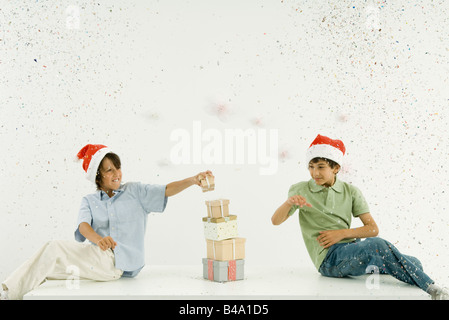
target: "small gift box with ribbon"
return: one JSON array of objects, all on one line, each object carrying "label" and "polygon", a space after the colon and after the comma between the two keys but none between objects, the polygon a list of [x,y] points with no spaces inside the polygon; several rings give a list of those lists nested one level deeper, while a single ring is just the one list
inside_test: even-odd
[{"label": "small gift box with ribbon", "polygon": [[207,245],[207,258],[209,259],[223,261],[236,260],[245,258],[245,244],[246,238],[233,238],[229,239],[218,241],[206,239]]},{"label": "small gift box with ribbon", "polygon": [[223,282],[239,280],[243,280],[244,276],[244,260],[242,259],[237,260],[221,261],[204,258],[202,259],[203,265],[203,278],[206,279],[219,282]]},{"label": "small gift box with ribbon", "polygon": [[208,175],[207,174],[205,178],[200,180],[200,182],[202,189],[203,192],[212,191],[214,190],[215,186],[214,180],[214,176]]},{"label": "small gift box with ribbon", "polygon": [[218,241],[230,238],[238,237],[237,224],[237,215],[231,215],[227,217],[213,218],[203,217],[204,230],[204,234],[206,239]]},{"label": "small gift box with ribbon", "polygon": [[205,201],[207,207],[208,213],[208,217],[211,218],[228,217],[229,215],[229,200],[227,199],[219,199],[217,200],[211,200]]}]

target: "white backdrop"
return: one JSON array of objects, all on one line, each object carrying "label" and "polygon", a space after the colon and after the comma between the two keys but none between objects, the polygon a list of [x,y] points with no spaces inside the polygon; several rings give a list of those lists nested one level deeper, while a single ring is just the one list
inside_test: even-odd
[{"label": "white backdrop", "polygon": [[[402,252],[421,258],[428,275],[448,284],[449,265],[448,248],[448,137],[448,61],[449,55],[447,27],[448,3],[396,1],[259,1],[254,0],[126,1],[1,1],[0,20],[0,177],[0,282],[49,239],[72,239],[81,198],[96,188],[85,179],[81,164],[72,161],[78,150],[87,143],[102,143],[114,148],[123,160],[123,180],[162,184],[185,178],[208,168],[216,175],[216,191],[204,194],[195,186],[171,198],[164,213],[150,215],[146,236],[146,264],[199,264],[206,251],[201,219],[206,213],[204,199],[222,197],[230,199],[230,213],[238,215],[240,235],[247,238],[246,255],[248,264],[301,265],[314,269],[302,241],[297,215],[278,227],[271,226],[270,216],[285,199],[290,185],[309,178],[303,159],[307,147],[318,133],[343,140],[347,148],[347,163],[340,178],[359,186],[367,199],[380,230],[380,236],[395,244]],[[221,133],[228,129],[278,130],[279,162],[275,175],[259,175],[259,164],[174,164],[170,162],[171,133],[179,128],[192,132],[195,121],[200,121],[203,129],[214,129]]]}]

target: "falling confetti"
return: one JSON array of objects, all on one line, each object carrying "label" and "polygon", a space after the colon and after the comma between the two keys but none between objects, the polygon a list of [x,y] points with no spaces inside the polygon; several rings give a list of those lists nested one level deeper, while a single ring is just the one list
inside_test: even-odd
[{"label": "falling confetti", "polygon": [[212,103],[206,107],[206,109],[207,113],[218,118],[220,121],[225,122],[229,121],[233,114],[234,113],[229,103],[223,102],[214,102],[216,103]]},{"label": "falling confetti", "polygon": [[254,126],[259,127],[263,127],[265,126],[263,116],[259,116],[254,118],[250,121]]}]

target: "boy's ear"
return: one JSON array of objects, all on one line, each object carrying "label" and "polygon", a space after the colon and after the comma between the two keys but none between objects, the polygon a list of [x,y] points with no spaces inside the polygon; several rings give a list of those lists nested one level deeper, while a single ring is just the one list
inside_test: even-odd
[{"label": "boy's ear", "polygon": [[337,172],[334,173],[337,174],[338,174],[341,169],[341,166],[337,164],[335,168],[336,170],[337,168]]}]

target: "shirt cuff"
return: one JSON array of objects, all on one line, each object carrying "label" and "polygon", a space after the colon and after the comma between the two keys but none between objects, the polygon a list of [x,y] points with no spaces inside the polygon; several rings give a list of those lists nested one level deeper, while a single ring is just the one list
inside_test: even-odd
[{"label": "shirt cuff", "polygon": [[79,225],[83,222],[85,222],[89,224],[90,225],[91,225],[90,221],[80,221],[78,224],[78,228],[75,230],[74,235],[76,241],[80,242],[84,242],[86,239],[81,233],[79,230]]}]

